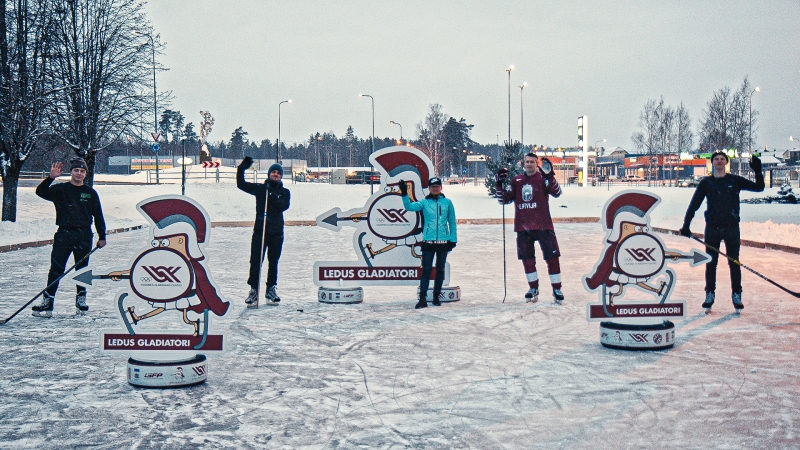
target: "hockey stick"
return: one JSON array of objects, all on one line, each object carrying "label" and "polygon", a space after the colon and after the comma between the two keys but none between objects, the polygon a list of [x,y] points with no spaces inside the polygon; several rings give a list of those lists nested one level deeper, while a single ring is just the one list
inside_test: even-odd
[{"label": "hockey stick", "polygon": [[[507,295],[507,279],[506,256],[506,248],[505,215],[505,202],[502,205],[502,224],[503,246],[503,264],[504,278],[503,276],[504,284],[504,296],[502,302],[503,303],[505,302]],[[502,196],[500,200],[503,200]]]},{"label": "hockey stick", "polygon": [[258,273],[258,277],[256,289],[256,293],[255,308],[258,309],[260,301],[260,289],[262,276],[264,255],[265,249],[264,251],[266,236],[266,225],[268,209],[269,190],[268,183],[265,192],[265,206],[264,210],[262,228],[261,239],[260,260]]},{"label": "hockey stick", "polygon": [[64,272],[63,274],[53,281],[35,296],[21,307],[9,317],[5,319],[0,319],[0,325],[6,324],[8,322],[18,314],[32,303],[51,287],[58,282],[63,278],[78,265],[87,259],[90,255],[102,247],[96,247],[93,249],[83,257]]},{"label": "hockey stick", "polygon": [[800,298],[800,293],[792,291],[784,287],[779,284],[756,271],[750,268],[743,264],[737,259],[735,259],[727,255],[716,248],[707,244],[702,240],[698,238],[692,234],[691,238],[700,243],[704,245],[708,248],[714,251],[720,255],[725,257],[732,262],[737,265],[751,272],[759,277],[775,286],[789,294],[797,298]]}]

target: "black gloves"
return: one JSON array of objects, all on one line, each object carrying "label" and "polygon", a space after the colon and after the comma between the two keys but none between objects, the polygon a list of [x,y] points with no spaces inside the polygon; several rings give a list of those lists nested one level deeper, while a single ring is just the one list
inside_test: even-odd
[{"label": "black gloves", "polygon": [[758,156],[753,155],[750,162],[749,163],[750,168],[757,174],[760,174],[762,171],[762,165],[761,161]]},{"label": "black gloves", "polygon": [[404,197],[408,195],[408,187],[405,181],[401,179],[400,181],[399,179],[399,184],[398,186],[402,197],[403,196]]},{"label": "black gloves", "polygon": [[495,176],[495,181],[499,183],[505,182],[508,178],[509,176],[509,172],[507,168],[503,168],[499,169]]},{"label": "black gloves", "polygon": [[554,175],[553,166],[551,162],[547,157],[541,159],[541,169],[542,173],[545,178],[549,178],[553,176]]},{"label": "black gloves", "polygon": [[238,167],[238,169],[242,170],[246,170],[250,168],[251,167],[253,163],[253,159],[249,156],[245,156],[244,158]]},{"label": "black gloves", "polygon": [[680,234],[683,236],[688,237],[692,237],[692,233],[691,232],[689,223],[684,223],[681,229],[680,230]]}]

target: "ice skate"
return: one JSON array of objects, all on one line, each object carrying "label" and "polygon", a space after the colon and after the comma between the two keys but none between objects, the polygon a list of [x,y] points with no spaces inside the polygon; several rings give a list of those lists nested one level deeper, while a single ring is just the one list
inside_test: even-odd
[{"label": "ice skate", "polygon": [[82,316],[85,315],[89,308],[86,302],[86,293],[82,294],[77,294],[75,303],[76,309],[76,315]]},{"label": "ice skate", "polygon": [[426,297],[424,293],[420,293],[419,302],[415,305],[415,309],[419,309],[428,307]]},{"label": "ice skate", "polygon": [[563,291],[559,288],[553,288],[553,291],[554,303],[558,305],[561,305],[564,299]]},{"label": "ice skate", "polygon": [[702,306],[704,309],[706,314],[710,314],[715,298],[715,293],[713,292],[707,292],[706,295],[704,303],[703,302]]},{"label": "ice skate", "polygon": [[259,303],[258,298],[258,291],[255,289],[251,288],[249,292],[248,296],[245,300],[245,302],[249,308],[257,308]]},{"label": "ice skate", "polygon": [[41,303],[32,307],[32,315],[36,317],[48,318],[52,317],[52,313],[53,307],[54,297],[45,292],[42,299]]},{"label": "ice skate", "polygon": [[528,292],[526,294],[525,293],[526,303],[536,303],[538,300],[539,291],[538,288],[530,288]]},{"label": "ice skate", "polygon": [[265,296],[268,301],[268,305],[278,306],[281,300],[277,293],[277,285],[272,285],[274,286],[269,287]]},{"label": "ice skate", "polygon": [[745,308],[742,302],[742,297],[740,292],[735,292],[733,293],[732,294],[732,300],[735,310],[736,314],[740,314],[741,310]]}]

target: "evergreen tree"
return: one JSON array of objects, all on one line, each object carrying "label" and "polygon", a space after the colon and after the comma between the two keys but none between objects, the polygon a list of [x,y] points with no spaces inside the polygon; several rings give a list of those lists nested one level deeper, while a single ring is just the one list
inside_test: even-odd
[{"label": "evergreen tree", "polygon": [[520,141],[515,141],[510,144],[507,141],[501,150],[497,158],[492,158],[486,162],[488,173],[485,179],[485,185],[488,190],[488,194],[493,197],[496,197],[495,180],[495,174],[502,168],[508,169],[509,175],[509,180],[518,174],[523,172],[523,168],[520,164],[522,157],[522,147]]},{"label": "evergreen tree", "polygon": [[185,140],[190,143],[194,142],[198,142],[199,137],[194,130],[194,125],[191,121],[184,126],[182,134]]},{"label": "evergreen tree", "polygon": [[244,157],[243,153],[245,148],[248,144],[248,139],[245,137],[249,134],[242,129],[241,125],[232,133],[229,147],[230,151],[229,158],[240,159]]}]

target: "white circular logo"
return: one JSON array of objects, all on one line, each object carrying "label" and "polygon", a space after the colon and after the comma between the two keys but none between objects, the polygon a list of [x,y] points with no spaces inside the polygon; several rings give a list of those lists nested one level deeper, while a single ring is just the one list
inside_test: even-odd
[{"label": "white circular logo", "polygon": [[135,294],[145,300],[153,302],[169,302],[185,297],[193,284],[193,274],[188,261],[182,254],[170,248],[154,248],[144,252],[135,260],[131,273],[130,284]]},{"label": "white circular logo", "polygon": [[377,198],[370,207],[368,214],[368,225],[373,234],[383,239],[402,239],[419,233],[421,229],[418,225],[420,221],[420,213],[404,210],[402,199],[400,195],[392,193],[383,195]]},{"label": "white circular logo", "polygon": [[629,236],[622,241],[617,248],[616,255],[617,266],[620,271],[626,275],[637,278],[643,278],[652,276],[660,272],[664,264],[665,258],[664,253],[664,249],[659,240],[649,234],[637,233]]}]

